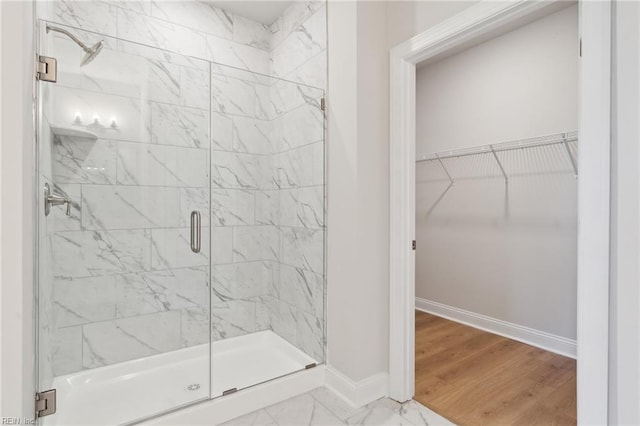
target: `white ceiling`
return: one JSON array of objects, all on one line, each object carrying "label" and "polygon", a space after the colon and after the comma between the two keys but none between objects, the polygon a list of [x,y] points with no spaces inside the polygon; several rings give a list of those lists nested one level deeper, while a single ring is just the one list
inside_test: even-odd
[{"label": "white ceiling", "polygon": [[293,1],[273,1],[269,0],[255,1],[234,0],[222,1],[210,0],[210,3],[220,8],[244,17],[267,25],[271,25]]}]

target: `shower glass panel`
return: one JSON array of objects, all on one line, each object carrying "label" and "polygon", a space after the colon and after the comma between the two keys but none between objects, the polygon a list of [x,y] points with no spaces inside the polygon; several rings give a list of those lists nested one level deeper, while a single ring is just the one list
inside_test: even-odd
[{"label": "shower glass panel", "polygon": [[[93,33],[40,21],[39,55],[57,58],[57,83],[39,81],[39,118],[38,153],[39,199],[39,390],[57,389],[57,413],[42,419],[43,424],[123,424],[210,397],[209,270],[209,149],[209,63]],[[47,25],[67,31],[90,47],[103,40],[104,46],[91,62],[81,65],[86,52],[62,31],[47,31]],[[200,213],[200,251],[192,250],[190,230],[193,211]],[[45,215],[45,183],[53,199],[49,214]]]},{"label": "shower glass panel", "polygon": [[[38,390],[57,389],[57,413],[41,419],[42,424],[126,424],[196,402],[216,397],[325,363],[325,275],[324,94],[323,90],[61,25],[39,21],[39,55],[57,58],[57,83],[39,81],[38,175],[39,179],[38,358]],[[44,215],[47,196],[50,213]]]},{"label": "shower glass panel", "polygon": [[212,270],[211,316],[212,320],[212,398],[324,362],[324,114],[320,106],[325,92],[316,88],[219,65],[211,64],[211,115],[212,137],[211,142]]}]

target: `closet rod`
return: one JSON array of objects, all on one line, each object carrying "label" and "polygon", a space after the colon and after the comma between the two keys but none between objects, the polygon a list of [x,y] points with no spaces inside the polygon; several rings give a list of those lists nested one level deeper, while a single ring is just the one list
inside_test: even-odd
[{"label": "closet rod", "polygon": [[455,151],[448,151],[420,156],[415,162],[438,160],[483,154],[487,154],[514,150],[548,146],[560,144],[564,144],[568,151],[574,166],[574,171],[577,173],[575,162],[567,144],[578,140],[578,132],[569,132],[560,134],[521,140],[513,141],[481,146],[476,148],[467,149],[463,149]]}]

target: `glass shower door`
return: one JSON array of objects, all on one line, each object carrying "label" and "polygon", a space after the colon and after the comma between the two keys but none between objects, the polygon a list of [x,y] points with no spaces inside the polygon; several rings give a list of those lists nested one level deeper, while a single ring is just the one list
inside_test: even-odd
[{"label": "glass shower door", "polygon": [[211,108],[212,142],[211,152],[212,262],[211,297],[212,365],[211,394],[214,398],[324,363],[325,354],[324,207],[324,133],[323,90],[309,86],[216,64],[211,64]]},{"label": "glass shower door", "polygon": [[57,413],[41,419],[43,424],[123,424],[154,415],[210,397],[209,201],[210,197],[210,68],[207,62],[93,33],[40,21],[39,54],[57,59],[57,82],[38,82],[39,105],[38,160],[38,382],[39,390],[56,389]]}]

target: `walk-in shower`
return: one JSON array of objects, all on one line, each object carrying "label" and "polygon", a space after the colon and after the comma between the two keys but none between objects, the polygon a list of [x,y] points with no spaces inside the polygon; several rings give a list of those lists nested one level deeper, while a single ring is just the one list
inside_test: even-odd
[{"label": "walk-in shower", "polygon": [[[321,89],[82,29],[40,21],[38,54],[57,59],[57,83],[38,81],[38,314],[38,390],[56,389],[57,413],[40,419],[44,425],[127,424],[200,401],[221,397],[252,386],[322,364],[325,356],[324,201],[324,93]],[[44,185],[63,202],[50,204],[45,216]],[[78,65],[76,44],[82,47],[86,54]]]}]

